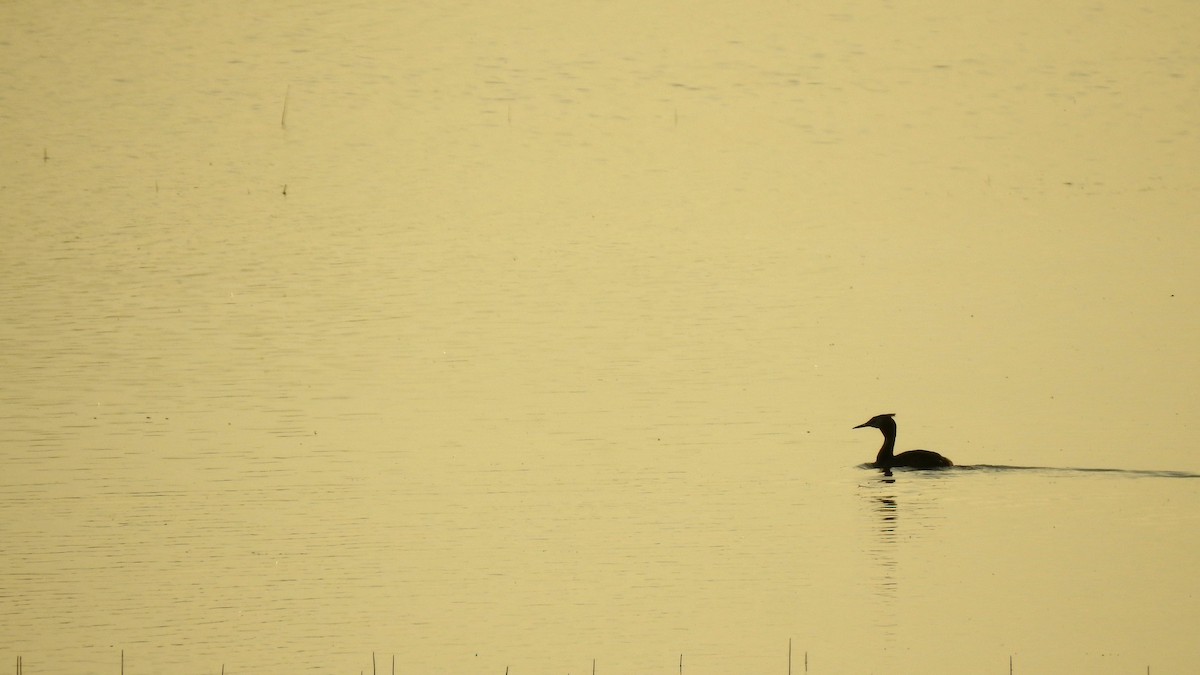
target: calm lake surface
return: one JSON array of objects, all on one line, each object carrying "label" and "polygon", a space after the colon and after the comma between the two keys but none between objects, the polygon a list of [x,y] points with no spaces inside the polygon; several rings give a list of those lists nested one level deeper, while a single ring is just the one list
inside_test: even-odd
[{"label": "calm lake surface", "polygon": [[[1200,136],[1200,5],[1181,1],[1129,7],[1078,1],[974,6],[938,0],[917,6],[859,3],[219,3],[173,8],[8,2],[0,15],[0,641],[0,658],[36,673],[120,673],[168,673],[372,673],[434,673],[788,673],[819,673],[1008,673],[1082,673],[1175,673],[1199,671],[1200,460],[1195,403],[1200,366]],[[882,438],[855,425],[883,412],[897,413],[900,449],[929,447],[954,459],[954,470],[884,474],[869,467]]]}]

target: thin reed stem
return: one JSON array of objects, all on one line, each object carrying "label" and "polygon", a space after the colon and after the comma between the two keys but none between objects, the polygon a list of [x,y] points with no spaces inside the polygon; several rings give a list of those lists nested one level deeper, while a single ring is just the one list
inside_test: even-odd
[{"label": "thin reed stem", "polygon": [[288,105],[288,101],[290,97],[290,85],[288,86],[285,93],[285,98],[283,103],[283,107],[281,117],[281,128],[286,130],[286,117]]}]

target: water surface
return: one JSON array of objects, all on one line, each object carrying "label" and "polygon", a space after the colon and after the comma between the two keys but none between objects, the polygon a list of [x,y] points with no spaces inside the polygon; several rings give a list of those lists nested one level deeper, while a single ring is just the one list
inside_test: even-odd
[{"label": "water surface", "polygon": [[[160,10],[9,3],[0,20],[0,233],[0,460],[0,646],[34,672],[114,673],[123,650],[129,672],[360,672],[377,664],[410,673],[513,672],[674,672],[697,673],[786,672],[790,639],[795,673],[807,652],[810,672],[1004,672],[1011,656],[1017,672],[1188,672],[1200,666],[1193,574],[1200,557],[1192,404],[1200,333],[1195,119],[1198,10],[1183,2],[1160,7],[891,5],[542,5],[233,5]],[[870,471],[879,434],[850,428],[878,412],[897,412],[899,447],[940,450],[960,466],[942,472]]]}]

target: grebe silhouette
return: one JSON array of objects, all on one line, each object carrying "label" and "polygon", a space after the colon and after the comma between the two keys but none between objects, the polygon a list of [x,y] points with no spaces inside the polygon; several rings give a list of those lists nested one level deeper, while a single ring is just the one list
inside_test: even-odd
[{"label": "grebe silhouette", "polygon": [[880,414],[853,428],[873,427],[880,430],[884,437],[884,442],[876,458],[874,466],[885,470],[897,467],[905,467],[919,469],[928,469],[952,467],[954,463],[949,459],[935,452],[926,450],[909,450],[894,456],[894,449],[897,433],[897,425],[893,418],[895,414]]}]

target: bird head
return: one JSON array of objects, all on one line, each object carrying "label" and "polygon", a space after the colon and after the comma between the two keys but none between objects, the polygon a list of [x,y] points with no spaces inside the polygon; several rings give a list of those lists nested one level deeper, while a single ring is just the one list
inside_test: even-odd
[{"label": "bird head", "polygon": [[854,427],[855,429],[859,428],[870,427],[881,429],[885,428],[887,426],[894,426],[894,413],[890,413],[888,414],[881,414],[871,418],[870,420]]}]

